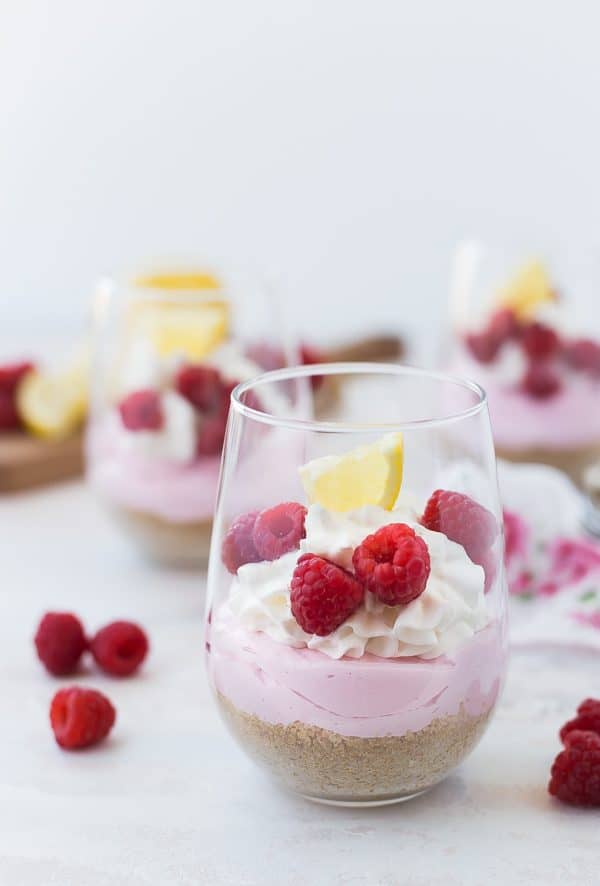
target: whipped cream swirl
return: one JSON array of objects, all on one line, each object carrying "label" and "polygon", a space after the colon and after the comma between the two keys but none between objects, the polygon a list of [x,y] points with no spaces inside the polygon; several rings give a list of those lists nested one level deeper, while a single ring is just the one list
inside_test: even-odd
[{"label": "whipped cream swirl", "polygon": [[[441,533],[431,531],[417,524],[417,513],[406,505],[391,512],[371,505],[349,513],[332,513],[317,505],[312,505],[307,512],[306,535],[301,544],[300,552],[294,551],[275,561],[243,565],[234,580],[228,604],[231,611],[248,631],[263,631],[274,640],[287,645],[316,649],[337,660],[344,656],[359,658],[367,653],[386,658],[416,656],[427,659],[453,652],[488,622],[484,598],[484,571],[469,559],[463,547],[451,541]],[[394,521],[408,523],[425,541],[430,552],[431,570],[425,591],[415,600],[405,605],[387,606],[367,592],[364,605],[332,633],[324,637],[307,634],[297,623],[290,609],[290,581],[300,553],[310,552],[324,557],[347,569],[351,568],[353,550],[367,535]]]}]

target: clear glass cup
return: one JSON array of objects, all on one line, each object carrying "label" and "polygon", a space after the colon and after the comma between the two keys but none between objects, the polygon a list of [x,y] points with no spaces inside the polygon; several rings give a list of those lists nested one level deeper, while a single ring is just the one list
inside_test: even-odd
[{"label": "clear glass cup", "polygon": [[93,345],[90,417],[86,445],[87,477],[129,536],[151,559],[176,566],[193,566],[207,562],[221,455],[231,391],[237,383],[255,376],[276,359],[281,366],[296,362],[296,350],[285,336],[279,307],[266,286],[239,272],[178,271],[151,273],[127,281],[103,280],[98,285],[93,307]]},{"label": "clear glass cup", "polygon": [[[333,364],[274,371],[235,388],[232,397],[209,566],[206,626],[206,657],[210,681],[223,719],[242,748],[282,784],[311,799],[341,805],[385,804],[411,798],[439,782],[470,753],[485,729],[499,697],[506,661],[506,586],[503,561],[503,539],[493,444],[485,395],[478,385],[441,374],[393,365]],[[322,374],[335,382],[340,395],[330,422],[312,419],[306,384]]]},{"label": "clear glass cup", "polygon": [[521,244],[494,245],[475,240],[460,243],[454,257],[450,303],[452,337],[444,365],[450,370],[478,380],[487,392],[497,456],[513,461],[545,463],[565,471],[577,485],[583,486],[590,467],[600,462],[600,328],[597,309],[598,287],[600,283],[600,253],[593,249],[528,249]]}]

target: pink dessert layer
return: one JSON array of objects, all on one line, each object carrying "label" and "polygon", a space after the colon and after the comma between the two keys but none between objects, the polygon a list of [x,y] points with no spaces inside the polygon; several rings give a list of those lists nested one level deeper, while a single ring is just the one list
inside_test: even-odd
[{"label": "pink dessert layer", "polygon": [[505,667],[506,651],[504,631],[498,622],[490,623],[453,655],[430,660],[415,658],[384,659],[368,654],[359,659],[332,659],[317,650],[298,649],[275,642],[262,632],[249,633],[228,616],[214,621],[209,637],[209,668],[215,688],[239,709],[270,723],[286,725],[297,721],[326,729],[346,736],[367,737],[400,736],[410,731],[418,731],[439,717],[457,714],[462,703],[468,715],[477,716],[490,709],[498,697]]},{"label": "pink dessert layer", "polygon": [[561,379],[563,387],[560,392],[546,399],[536,399],[520,391],[516,384],[511,385],[498,378],[494,370],[494,363],[488,366],[476,362],[463,352],[456,357],[451,371],[473,378],[483,386],[487,394],[493,433],[495,442],[501,448],[509,450],[521,450],[531,448],[541,448],[553,451],[571,450],[600,444],[600,382],[582,373],[570,372],[566,367]]},{"label": "pink dessert layer", "polygon": [[219,476],[220,456],[201,457],[188,464],[179,464],[164,460],[142,457],[138,454],[125,451],[114,444],[106,430],[101,427],[92,428],[88,430],[87,447],[87,472],[90,483],[103,496],[114,504],[176,523],[192,522],[212,519]]},{"label": "pink dessert layer", "polygon": [[486,386],[494,438],[497,445],[503,448],[516,450],[539,447],[555,451],[575,449],[600,443],[600,412],[598,405],[600,398],[600,385],[590,379],[570,377],[559,393],[546,399],[538,400],[524,394],[515,388],[500,386],[488,381]]}]

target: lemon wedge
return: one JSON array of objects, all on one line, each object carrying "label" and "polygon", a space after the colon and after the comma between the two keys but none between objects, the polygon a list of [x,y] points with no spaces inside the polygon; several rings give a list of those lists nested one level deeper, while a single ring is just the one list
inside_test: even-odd
[{"label": "lemon wedge", "polygon": [[300,469],[301,480],[310,502],[320,504],[326,509],[338,512],[350,511],[366,505],[377,505],[388,510],[392,509],[396,501],[401,487],[403,468],[403,439],[401,433],[389,433],[372,445],[358,447],[342,456],[327,456],[310,461]]},{"label": "lemon wedge", "polygon": [[160,356],[167,356],[174,353],[180,353],[192,360],[200,360],[222,343],[228,335],[229,321],[228,304],[224,301],[217,300],[207,303],[197,304],[165,303],[153,304],[146,302],[138,305],[134,322],[135,330],[149,339]]},{"label": "lemon wedge", "polygon": [[536,260],[530,262],[521,268],[514,277],[500,293],[500,302],[503,307],[510,308],[522,320],[530,319],[535,313],[539,305],[556,300],[556,295],[552,287],[548,273],[542,263]]},{"label": "lemon wedge", "polygon": [[209,272],[197,271],[186,272],[158,273],[140,276],[135,281],[136,285],[143,288],[151,288],[172,291],[181,291],[216,290],[221,289],[221,284],[217,277]]}]

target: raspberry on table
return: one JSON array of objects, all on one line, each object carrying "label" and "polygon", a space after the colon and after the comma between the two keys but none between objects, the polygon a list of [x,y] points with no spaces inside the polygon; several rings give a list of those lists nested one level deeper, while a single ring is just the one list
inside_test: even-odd
[{"label": "raspberry on table", "polygon": [[22,362],[0,366],[0,431],[7,430],[18,430],[22,424],[16,403],[16,392],[19,383],[26,373],[33,369],[34,365],[29,362]]},{"label": "raspberry on table", "polygon": [[538,360],[547,359],[556,355],[561,346],[561,341],[559,336],[555,330],[545,324],[538,322],[532,322],[523,328],[520,339],[522,347],[526,354],[534,360]]},{"label": "raspberry on table", "polygon": [[153,389],[141,389],[127,395],[119,404],[119,410],[123,424],[128,431],[158,431],[164,426],[164,417],[159,393]]},{"label": "raspberry on table", "polygon": [[0,366],[0,391],[4,392],[11,395],[15,393],[19,383],[26,373],[34,369],[35,365],[29,361],[22,361],[14,363]]},{"label": "raspberry on table", "polygon": [[298,548],[301,540],[305,534],[305,519],[307,511],[304,506],[296,502],[286,502],[260,512],[255,523],[253,533],[254,544],[261,559],[270,561],[275,560],[285,554]]},{"label": "raspberry on table", "polygon": [[355,550],[353,556],[353,565],[356,576],[370,592],[387,605],[407,604],[422,594],[425,589],[430,572],[430,561],[429,552],[425,541],[406,524],[398,523],[387,525],[365,538]]},{"label": "raspberry on table", "polygon": [[116,711],[109,699],[98,691],[75,686],[59,690],[52,699],[50,710],[50,722],[57,742],[62,749],[71,750],[86,748],[96,744],[105,738],[113,727],[116,716]]},{"label": "raspberry on table", "polygon": [[596,374],[600,374],[600,344],[595,341],[590,339],[581,338],[570,342],[564,347],[564,356],[567,363],[574,369],[580,371],[587,371]]},{"label": "raspberry on table", "polygon": [[261,557],[256,549],[253,537],[255,523],[259,512],[254,511],[237,517],[230,526],[223,540],[221,553],[223,562],[230,574],[236,574],[240,566],[261,561]]},{"label": "raspberry on table", "polygon": [[21,420],[16,405],[14,395],[0,389],[0,431],[7,430],[18,430],[21,426]]},{"label": "raspberry on table", "polygon": [[490,550],[498,535],[499,529],[498,524],[493,514],[469,496],[458,492],[438,489],[430,496],[420,522],[425,528],[445,534],[449,539],[462,545],[470,559],[475,563],[484,567],[489,566]]},{"label": "raspberry on table", "polygon": [[186,365],[179,370],[175,380],[175,386],[178,392],[184,397],[201,413],[210,415],[221,414],[228,403],[228,396],[221,375],[214,367],[198,365]]},{"label": "raspberry on table", "polygon": [[553,396],[559,392],[562,386],[560,378],[554,368],[544,361],[538,361],[531,364],[524,375],[521,385],[524,392],[537,399],[545,399]]},{"label": "raspberry on table", "polygon": [[290,585],[290,595],[291,611],[299,625],[306,633],[325,636],[330,634],[355,612],[364,600],[364,587],[353,575],[337,565],[317,555],[306,553],[299,558]]},{"label": "raspberry on table", "polygon": [[549,793],[564,803],[577,806],[590,807],[600,806],[600,737],[597,733],[590,731],[574,730],[567,735],[565,740],[566,748],[556,757],[551,770],[551,778],[548,787]]},{"label": "raspberry on table", "polygon": [[147,654],[149,646],[147,637],[142,628],[132,622],[124,621],[116,621],[99,630],[90,642],[90,650],[98,666],[108,674],[121,677],[129,676],[137,670],[144,660]]},{"label": "raspberry on table", "polygon": [[600,700],[589,698],[580,704],[577,710],[577,716],[565,724],[560,731],[560,740],[565,743],[568,735],[575,730],[596,732],[600,737]]},{"label": "raspberry on table", "polygon": [[87,642],[82,624],[74,614],[63,612],[49,612],[44,615],[37,629],[34,640],[38,656],[48,672],[56,676],[60,676],[72,673],[76,669],[82,654],[87,649]]}]

